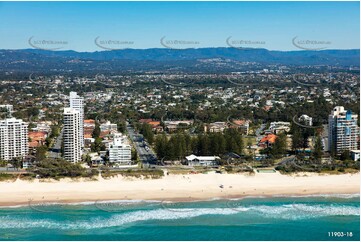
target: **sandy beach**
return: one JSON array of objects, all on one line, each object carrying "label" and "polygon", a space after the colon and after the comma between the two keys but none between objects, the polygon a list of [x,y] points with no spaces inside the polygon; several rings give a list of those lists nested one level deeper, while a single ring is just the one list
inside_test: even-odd
[{"label": "sandy beach", "polygon": [[282,175],[278,173],[248,175],[238,174],[212,174],[168,175],[161,179],[144,179],[128,178],[119,176],[109,179],[103,179],[101,178],[96,181],[88,181],[84,180],[74,181],[69,179],[65,179],[58,181],[26,181],[20,180],[4,182],[0,182],[0,206],[12,206],[29,204],[29,200],[35,203],[51,202],[62,203],[68,203],[103,200],[155,200],[178,201],[205,200],[219,198],[240,198],[246,196],[278,196],[332,194],[359,194],[360,188],[360,173],[354,174],[330,175],[320,175],[312,173],[301,173],[290,175]]}]

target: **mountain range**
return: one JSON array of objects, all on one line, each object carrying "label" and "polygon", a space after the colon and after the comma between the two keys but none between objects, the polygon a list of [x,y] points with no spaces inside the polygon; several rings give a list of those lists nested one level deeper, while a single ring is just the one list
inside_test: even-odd
[{"label": "mountain range", "polygon": [[226,48],[220,47],[217,48],[179,49],[179,50],[163,48],[141,49],[128,49],[104,51],[86,52],[78,52],[70,50],[53,51],[37,49],[0,50],[0,71],[9,72],[18,72],[54,70],[73,71],[129,71],[140,70],[144,71],[157,70],[164,70],[178,68],[202,71],[205,67],[208,71],[212,67],[211,63],[219,69],[219,63],[225,63],[223,66],[232,70],[237,69],[235,63],[243,63],[248,62],[257,63],[261,65],[274,65],[272,64],[301,66],[310,65],[354,66],[358,67],[360,64],[360,49],[340,50],[325,50],[313,51],[309,50],[291,51],[276,51],[264,49],[248,49]]}]

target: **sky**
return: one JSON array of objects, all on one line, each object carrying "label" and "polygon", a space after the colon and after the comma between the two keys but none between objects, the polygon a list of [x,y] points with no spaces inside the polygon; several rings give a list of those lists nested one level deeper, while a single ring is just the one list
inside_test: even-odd
[{"label": "sky", "polygon": [[101,51],[107,49],[113,49],[132,48],[136,49],[173,47],[178,48],[188,48],[240,46],[273,50],[298,50],[304,46],[312,48],[341,49],[360,49],[360,9],[359,2],[0,2],[0,49],[19,49],[36,48],[84,51]]}]

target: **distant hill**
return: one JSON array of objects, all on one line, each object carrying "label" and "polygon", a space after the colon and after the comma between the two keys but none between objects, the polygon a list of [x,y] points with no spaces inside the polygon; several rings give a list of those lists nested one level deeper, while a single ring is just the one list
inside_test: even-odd
[{"label": "distant hill", "polygon": [[[140,69],[145,70],[157,70],[167,68],[193,68],[202,61],[212,59],[219,59],[219,62],[252,62],[259,63],[263,65],[275,64],[296,65],[317,65],[360,66],[360,49],[344,50],[294,51],[272,51],[265,49],[247,49],[225,48],[206,48],[175,50],[163,48],[154,48],[152,49],[129,49],[105,51],[88,52],[64,51],[51,51],[35,49],[9,50],[0,50],[0,71],[23,71],[30,70],[34,71],[51,70],[70,70],[74,71],[79,70],[90,70],[94,71],[105,70],[115,70],[119,71]],[[199,65],[200,71],[204,67],[203,63]],[[207,69],[211,66],[207,65]]]}]

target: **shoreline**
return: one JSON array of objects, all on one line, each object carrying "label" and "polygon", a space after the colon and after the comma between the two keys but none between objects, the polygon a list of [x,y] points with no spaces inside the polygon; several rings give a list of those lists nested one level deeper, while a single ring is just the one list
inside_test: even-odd
[{"label": "shoreline", "polygon": [[[163,204],[161,203],[169,204],[174,203],[203,202],[220,201],[224,200],[231,201],[235,201],[250,198],[304,198],[321,197],[344,198],[353,198],[360,197],[359,193],[342,194],[334,193],[330,193],[326,194],[321,194],[299,195],[275,195],[257,196],[257,195],[238,197],[239,196],[231,197],[224,197],[205,199],[198,200],[188,199],[179,199],[171,200],[173,199],[165,200],[159,200],[155,199],[147,200],[114,200],[100,200],[86,201],[82,200],[76,201],[51,201],[46,200],[36,203],[32,204],[32,206],[40,206],[63,205],[73,206],[80,205],[94,205],[98,203],[101,204],[105,204],[130,203],[138,204],[143,203],[156,203]],[[21,208],[29,206],[28,202],[14,205],[0,205],[0,209],[11,208]]]},{"label": "shoreline", "polygon": [[212,174],[169,175],[159,179],[148,179],[132,178],[119,176],[109,179],[100,178],[96,181],[87,181],[83,179],[76,181],[67,178],[59,181],[31,181],[17,180],[13,182],[0,182],[0,208],[7,207],[25,206],[31,204],[37,205],[46,204],[72,204],[121,201],[168,202],[180,202],[203,201],[226,199],[242,199],[248,197],[290,197],[321,196],[356,196],[360,194],[360,173],[336,175],[322,175],[311,173],[299,173],[291,175],[281,175],[280,173],[247,175],[241,174]]}]

